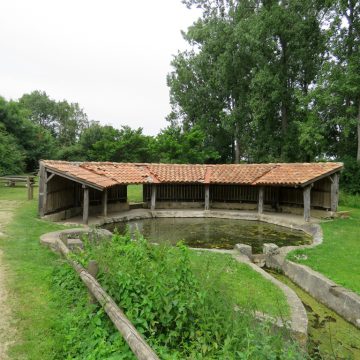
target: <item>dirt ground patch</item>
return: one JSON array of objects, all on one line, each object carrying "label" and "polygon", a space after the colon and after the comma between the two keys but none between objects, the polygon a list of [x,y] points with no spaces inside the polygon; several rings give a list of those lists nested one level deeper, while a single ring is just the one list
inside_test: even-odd
[{"label": "dirt ground patch", "polygon": [[[6,281],[9,276],[9,270],[3,260],[4,256],[3,252],[0,248],[0,360],[7,360],[7,349],[14,341],[16,337],[15,328],[12,322],[11,310],[8,305],[9,297],[6,285]],[[16,201],[0,200],[0,239],[6,239],[6,227],[13,217],[14,211],[21,203],[21,201]]]}]

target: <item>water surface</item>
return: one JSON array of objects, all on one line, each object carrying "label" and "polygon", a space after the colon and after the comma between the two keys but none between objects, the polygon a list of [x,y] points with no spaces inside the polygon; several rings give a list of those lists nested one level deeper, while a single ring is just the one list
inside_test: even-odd
[{"label": "water surface", "polygon": [[132,221],[125,223],[111,224],[105,227],[111,231],[117,228],[120,233],[125,233],[127,225],[133,235],[137,230],[147,239],[151,242],[174,245],[180,241],[191,247],[201,248],[233,249],[235,244],[240,243],[251,245],[253,249],[253,253],[261,253],[263,243],[274,243],[279,246],[298,245],[311,243],[311,237],[300,231],[287,228],[258,221],[237,220],[210,218],[157,218],[155,219],[147,219]]},{"label": "water surface", "polygon": [[320,303],[285,276],[270,270],[266,270],[272,275],[285,284],[294,290],[303,303],[309,319],[308,330],[309,339],[308,344],[308,349],[312,360],[345,360],[349,359],[353,360],[360,359],[360,330],[348,322],[324,305]]}]

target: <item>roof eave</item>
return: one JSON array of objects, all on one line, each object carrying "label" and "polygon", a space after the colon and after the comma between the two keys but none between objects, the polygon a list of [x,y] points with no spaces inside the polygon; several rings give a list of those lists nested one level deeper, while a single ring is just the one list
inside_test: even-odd
[{"label": "roof eave", "polygon": [[298,185],[301,187],[305,187],[317,181],[327,177],[341,171],[343,168],[343,166],[339,166],[338,168],[332,170],[327,172],[327,173],[320,175],[307,181]]},{"label": "roof eave", "polygon": [[79,183],[85,186],[88,186],[100,191],[102,191],[106,188],[111,187],[111,186],[106,187],[83,180],[75,176],[73,176],[67,173],[68,172],[63,172],[56,169],[54,169],[45,164],[44,164],[46,170],[57,175],[68,179]]}]

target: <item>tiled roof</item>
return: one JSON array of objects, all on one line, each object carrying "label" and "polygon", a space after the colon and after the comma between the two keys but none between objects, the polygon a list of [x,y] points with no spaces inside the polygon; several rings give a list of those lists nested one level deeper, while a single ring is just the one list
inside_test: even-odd
[{"label": "tiled roof", "polygon": [[210,183],[217,184],[237,184],[250,185],[254,183],[257,179],[263,176],[273,169],[277,165],[271,164],[230,164],[228,165],[218,165],[211,167]]},{"label": "tiled roof", "polygon": [[94,173],[110,178],[115,181],[119,184],[135,184],[150,183],[157,182],[157,179],[150,175],[150,173],[147,167],[141,164],[123,163],[97,162],[99,163],[91,162],[81,164],[81,168],[82,167]]},{"label": "tiled roof", "polygon": [[343,167],[343,163],[334,163],[328,162],[326,163],[287,163],[277,164],[268,172],[254,182],[255,185],[293,185],[303,185],[331,173],[338,171]]},{"label": "tiled roof", "polygon": [[106,176],[100,175],[92,172],[85,168],[81,166],[81,163],[68,162],[62,161],[44,161],[45,166],[49,169],[57,172],[62,173],[66,176],[74,179],[75,180],[79,180],[79,182],[86,182],[97,186],[103,188],[111,187],[117,184],[118,182]]},{"label": "tiled roof", "polygon": [[304,163],[252,164],[229,164],[209,165],[189,164],[185,165],[175,164],[118,163],[104,162],[71,162],[47,160],[43,162],[47,168],[72,179],[101,188],[105,188],[120,184],[174,183],[196,183],[219,184],[260,185],[267,185],[294,186],[303,185],[342,169],[343,165],[339,163]]},{"label": "tiled roof", "polygon": [[187,164],[188,165],[180,164],[148,164],[147,167],[152,174],[161,182],[168,183],[204,183],[206,168],[207,167],[203,165],[199,165]]}]

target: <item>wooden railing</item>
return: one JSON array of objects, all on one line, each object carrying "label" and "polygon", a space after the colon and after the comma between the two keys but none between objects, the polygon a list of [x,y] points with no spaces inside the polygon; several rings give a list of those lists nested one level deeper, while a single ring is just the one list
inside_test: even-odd
[{"label": "wooden railing", "polygon": [[27,195],[28,193],[28,200],[32,200],[33,198],[33,188],[35,184],[35,176],[22,176],[15,175],[11,176],[6,176],[0,177],[0,182],[4,182],[7,186],[11,187],[15,187],[17,183],[25,183],[26,186],[28,190]]}]

